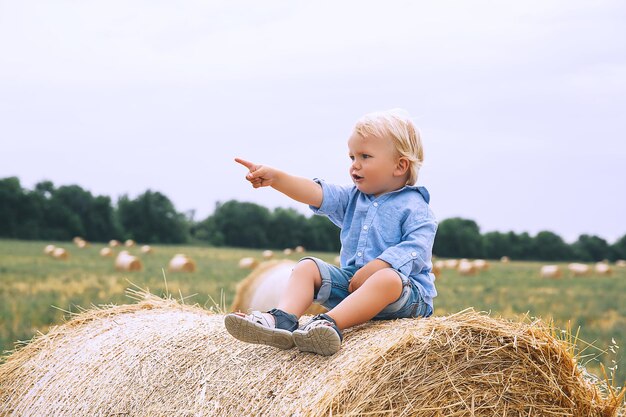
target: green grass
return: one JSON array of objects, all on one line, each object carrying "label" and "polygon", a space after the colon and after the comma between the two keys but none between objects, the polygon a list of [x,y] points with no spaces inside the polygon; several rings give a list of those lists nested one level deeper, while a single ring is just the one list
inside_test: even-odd
[{"label": "green grass", "polygon": [[[97,244],[80,250],[70,242],[33,242],[0,240],[0,350],[12,350],[16,341],[30,340],[37,332],[45,332],[50,325],[62,323],[68,312],[75,312],[93,305],[134,303],[125,294],[126,288],[137,286],[158,295],[170,294],[176,298],[184,297],[186,303],[212,307],[216,303],[228,307],[233,299],[236,284],[250,272],[237,267],[238,260],[246,256],[261,257],[261,250],[155,245],[153,254],[141,255],[138,248],[131,248],[130,252],[139,256],[144,264],[143,272],[117,272],[113,266],[113,258],[101,258],[98,251],[105,245]],[[570,277],[566,272],[561,279],[541,279],[538,274],[540,263],[525,262],[491,263],[490,269],[475,276],[464,277],[451,270],[444,270],[437,280],[439,295],[436,299],[435,315],[444,315],[472,307],[478,311],[487,311],[496,316],[518,319],[523,315],[552,320],[559,329],[571,328],[574,335],[580,327],[578,347],[582,352],[581,361],[593,373],[600,374],[600,362],[608,369],[617,365],[613,385],[623,386],[626,376],[626,360],[623,353],[626,342],[626,268],[615,268],[611,276]],[[194,273],[165,273],[169,259],[176,253],[185,253],[195,260],[198,270]],[[49,243],[68,248],[71,257],[66,261],[55,260],[43,254],[43,247]],[[336,256],[331,253],[309,253],[330,262]],[[298,259],[300,255],[294,254],[289,259]]]}]

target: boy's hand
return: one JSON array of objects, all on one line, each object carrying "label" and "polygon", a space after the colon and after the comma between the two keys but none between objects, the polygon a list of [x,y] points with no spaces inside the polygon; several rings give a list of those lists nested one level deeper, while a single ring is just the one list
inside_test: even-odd
[{"label": "boy's hand", "polygon": [[388,263],[379,259],[374,259],[366,264],[356,272],[350,281],[348,290],[350,294],[355,291],[368,279],[376,272],[383,269],[391,267]]},{"label": "boy's hand", "polygon": [[350,281],[348,289],[348,292],[351,293],[357,290],[369,277],[370,276],[363,272],[362,268],[355,273]]},{"label": "boy's hand", "polygon": [[246,167],[249,171],[245,178],[256,188],[271,186],[274,189],[299,202],[307,204],[314,207],[320,207],[323,199],[323,193],[321,185],[310,179],[294,176],[290,174],[268,166],[258,165],[240,158],[235,158],[236,162]]},{"label": "boy's hand", "polygon": [[267,186],[271,186],[275,179],[278,171],[273,168],[268,166],[258,165],[248,161],[239,158],[235,158],[236,162],[248,168],[249,172],[246,176],[246,179],[252,184],[254,188],[264,187]]}]

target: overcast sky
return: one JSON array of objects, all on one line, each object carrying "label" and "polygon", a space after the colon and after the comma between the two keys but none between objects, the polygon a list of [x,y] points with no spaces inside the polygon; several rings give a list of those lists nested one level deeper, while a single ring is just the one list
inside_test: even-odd
[{"label": "overcast sky", "polygon": [[294,207],[306,214],[309,210],[270,189],[253,190],[244,178],[245,169],[232,161],[237,156],[307,177],[319,177],[336,183],[350,183],[346,141],[357,118],[367,112],[397,107],[406,108],[422,131],[426,159],[418,182],[430,189],[433,209],[440,220],[455,216],[476,220],[482,231],[555,232],[571,243],[582,233],[599,235],[611,243],[626,233],[626,4],[622,1],[535,1],[513,2],[477,1],[313,1],[56,1],[0,0],[0,178],[17,175],[26,189],[45,179],[60,185],[77,184],[97,195],[134,197],[150,188],[168,195],[179,211],[196,210],[196,220],[211,214],[216,202],[234,199],[275,207]]}]

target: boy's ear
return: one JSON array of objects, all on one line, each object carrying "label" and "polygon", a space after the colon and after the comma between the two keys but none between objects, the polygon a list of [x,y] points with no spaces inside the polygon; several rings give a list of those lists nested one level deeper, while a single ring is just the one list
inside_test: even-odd
[{"label": "boy's ear", "polygon": [[404,157],[400,157],[397,162],[396,168],[394,172],[395,177],[396,176],[401,176],[405,175],[408,171],[410,164],[408,158]]}]

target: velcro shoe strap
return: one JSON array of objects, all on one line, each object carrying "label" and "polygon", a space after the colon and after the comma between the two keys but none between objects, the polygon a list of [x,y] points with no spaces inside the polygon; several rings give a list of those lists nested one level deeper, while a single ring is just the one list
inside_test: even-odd
[{"label": "velcro shoe strap", "polygon": [[[309,323],[305,327],[321,325],[327,325],[333,328],[338,334],[341,340],[343,340],[343,336],[342,333],[337,326],[335,320],[326,314],[322,313],[313,317]],[[315,322],[322,322],[318,323]]]}]

